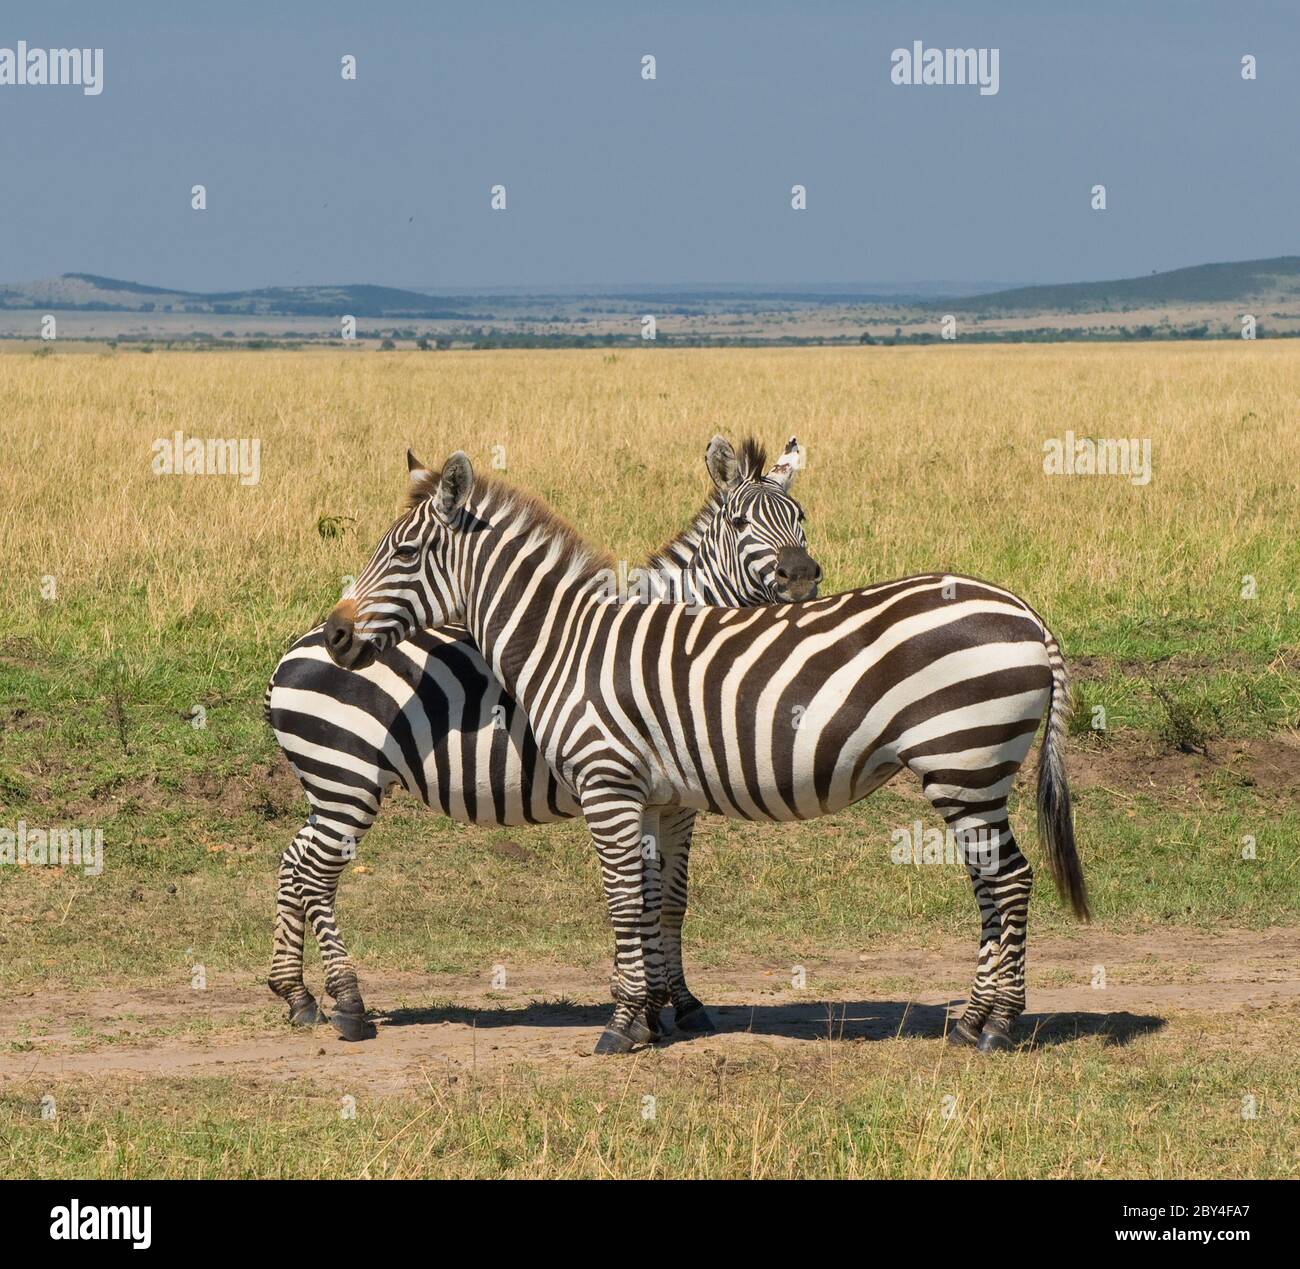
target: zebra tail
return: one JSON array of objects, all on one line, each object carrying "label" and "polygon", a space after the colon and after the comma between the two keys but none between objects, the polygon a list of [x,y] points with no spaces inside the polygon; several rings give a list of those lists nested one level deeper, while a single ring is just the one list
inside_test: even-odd
[{"label": "zebra tail", "polygon": [[1037,778],[1037,824],[1048,867],[1060,895],[1080,920],[1089,921],[1091,917],[1082,867],[1075,844],[1070,794],[1063,759],[1063,754],[1069,710],[1068,675],[1058,644],[1048,632],[1046,644],[1053,684],[1043,743],[1039,754]]}]

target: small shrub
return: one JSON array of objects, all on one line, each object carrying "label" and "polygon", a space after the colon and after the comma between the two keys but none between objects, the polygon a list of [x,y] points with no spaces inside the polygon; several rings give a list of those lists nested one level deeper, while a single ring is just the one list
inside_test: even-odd
[{"label": "small shrub", "polygon": [[1204,694],[1184,688],[1174,691],[1150,681],[1150,687],[1160,708],[1160,714],[1157,724],[1157,733],[1164,745],[1185,753],[1206,753],[1208,742],[1222,736],[1224,723],[1221,708]]},{"label": "small shrub", "polygon": [[1092,684],[1074,683],[1070,691],[1070,713],[1067,733],[1072,737],[1088,737],[1099,743],[1105,743],[1109,738],[1108,725],[1095,726],[1095,712],[1099,707],[1105,709],[1105,704],[1100,693]]},{"label": "small shrub", "polygon": [[332,539],[342,536],[348,525],[355,523],[355,518],[348,516],[322,514],[318,519],[316,526],[318,534],[324,539]]}]

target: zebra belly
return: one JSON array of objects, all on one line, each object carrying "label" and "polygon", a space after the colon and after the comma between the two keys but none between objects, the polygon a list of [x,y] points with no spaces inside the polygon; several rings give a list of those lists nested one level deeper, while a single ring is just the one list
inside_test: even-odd
[{"label": "zebra belly", "polygon": [[269,720],[285,753],[314,803],[339,786],[367,789],[376,800],[396,782],[436,810],[461,823],[510,826],[553,821],[578,815],[579,808],[571,793],[558,782],[539,753],[524,714],[501,687],[465,631],[420,631],[360,671],[341,670],[328,658],[319,627],[298,641],[276,667],[268,697]]},{"label": "zebra belly", "polygon": [[842,792],[821,801],[816,780],[811,774],[797,782],[747,789],[743,796],[738,788],[721,784],[708,790],[699,782],[673,782],[664,778],[654,778],[648,800],[651,805],[664,806],[672,805],[749,820],[772,822],[796,822],[836,812],[868,796],[896,775],[903,767],[893,755],[882,751],[876,764]]}]

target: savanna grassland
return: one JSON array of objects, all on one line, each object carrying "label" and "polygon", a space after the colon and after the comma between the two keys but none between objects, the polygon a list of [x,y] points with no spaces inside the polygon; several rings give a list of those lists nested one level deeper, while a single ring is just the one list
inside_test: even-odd
[{"label": "savanna grassland", "polygon": [[[1300,972],[1300,675],[1300,344],[1200,344],[595,352],[129,352],[0,355],[0,827],[102,827],[104,873],[0,865],[0,1175],[967,1176],[1292,1176],[1300,1158]],[[549,501],[590,539],[633,563],[684,524],[706,495],[703,449],[712,433],[803,442],[809,459],[796,487],[828,592],[920,570],[949,569],[1003,583],[1033,603],[1056,632],[1074,672],[1076,708],[1068,759],[1096,923],[1081,929],[1066,916],[1041,866],[1032,909],[1027,1043],[1001,1060],[943,1046],[943,1005],[963,996],[975,958],[976,913],[962,869],[891,864],[891,832],[933,813],[900,779],[849,812],[795,827],[703,820],[697,832],[686,956],[724,1032],[615,1060],[586,1057],[604,1016],[607,942],[596,862],[579,823],[511,831],[459,827],[400,796],[384,811],[342,884],[338,914],[370,1005],[391,1020],[371,1046],[291,1032],[265,986],[276,866],[306,808],[262,720],[263,687],[284,648],[323,617],[402,501],[408,444],[430,465],[457,448]],[[155,475],[152,445],[176,433],[259,440],[260,478]],[[1075,437],[1151,439],[1151,480],[1044,474],[1044,442]],[[1032,863],[1039,864],[1026,779],[1013,820]]]}]

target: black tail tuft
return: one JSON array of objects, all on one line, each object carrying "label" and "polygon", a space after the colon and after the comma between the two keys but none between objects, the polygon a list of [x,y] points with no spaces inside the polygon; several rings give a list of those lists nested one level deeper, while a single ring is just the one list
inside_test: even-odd
[{"label": "black tail tuft", "polygon": [[1047,648],[1052,671],[1053,685],[1044,738],[1039,757],[1037,788],[1037,814],[1038,832],[1048,866],[1059,893],[1077,917],[1085,921],[1091,920],[1084,875],[1075,844],[1071,800],[1063,762],[1063,750],[1068,710],[1068,678],[1058,647],[1049,635]]}]

